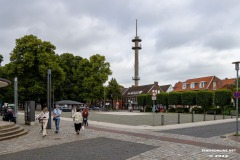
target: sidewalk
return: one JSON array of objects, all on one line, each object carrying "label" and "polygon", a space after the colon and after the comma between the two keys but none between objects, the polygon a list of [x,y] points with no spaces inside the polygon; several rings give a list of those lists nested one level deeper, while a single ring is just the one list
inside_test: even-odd
[{"label": "sidewalk", "polygon": [[[101,142],[98,141],[100,137],[107,138],[109,150],[117,154],[123,154],[127,152],[124,148],[117,148],[118,144],[116,144],[121,142],[126,143],[132,143],[128,145],[137,145],[133,152],[138,150],[138,147],[143,144],[149,146],[156,146],[148,151],[143,151],[140,153],[133,154],[129,160],[136,160],[145,159],[149,160],[156,159],[199,159],[198,156],[202,159],[208,159],[209,156],[224,155],[231,157],[227,159],[238,159],[240,151],[239,146],[239,142],[227,138],[223,139],[219,137],[205,138],[199,138],[188,136],[169,134],[155,131],[198,126],[230,122],[236,119],[230,119],[211,121],[200,122],[162,126],[133,126],[102,122],[94,121],[89,121],[89,126],[85,130],[80,132],[80,135],[76,135],[73,125],[72,118],[61,117],[60,128],[60,134],[54,134],[54,126],[52,122],[52,129],[48,129],[48,135],[43,140],[40,130],[40,126],[38,122],[32,126],[24,125],[23,112],[19,116],[19,124],[22,125],[30,131],[27,135],[14,139],[0,142],[1,148],[0,155],[10,153],[48,147],[55,145],[57,146],[61,144],[66,145],[71,145],[71,142],[78,142],[87,144],[87,141],[91,140],[96,145],[86,146],[88,150],[99,150],[99,157],[104,156],[105,152],[101,150],[101,146],[105,146],[105,141]],[[235,151],[226,153],[218,152],[204,152],[208,149],[217,149],[221,150],[226,149],[232,149]]]}]

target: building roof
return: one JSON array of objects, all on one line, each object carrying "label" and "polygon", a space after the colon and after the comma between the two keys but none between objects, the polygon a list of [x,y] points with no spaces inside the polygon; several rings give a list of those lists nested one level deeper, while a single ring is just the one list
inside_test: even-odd
[{"label": "building roof", "polygon": [[221,88],[230,88],[228,87],[235,84],[236,78],[229,78],[231,79],[225,78],[226,79],[222,80],[222,84]]},{"label": "building roof", "polygon": [[[180,82],[179,80],[179,82],[175,84],[174,89],[174,91],[179,91],[194,90],[201,90],[208,89],[209,85],[215,76],[207,76],[209,77],[204,77],[189,79],[184,82]],[[199,84],[202,82],[204,82],[208,85],[206,85],[203,87],[201,89]],[[195,89],[190,88],[192,83],[196,84],[194,88]],[[186,86],[186,87],[184,90],[182,87],[184,83]]]},{"label": "building roof", "polygon": [[160,87],[159,87],[157,82],[153,83],[155,84],[151,84],[139,86],[134,86],[130,87],[124,92],[123,96],[135,95],[142,94],[146,94],[150,92],[154,87],[154,86],[158,85],[157,86],[160,88],[158,89],[162,91]]},{"label": "building roof", "polygon": [[167,92],[167,91],[171,85],[164,85],[160,86],[160,87],[163,92]]}]

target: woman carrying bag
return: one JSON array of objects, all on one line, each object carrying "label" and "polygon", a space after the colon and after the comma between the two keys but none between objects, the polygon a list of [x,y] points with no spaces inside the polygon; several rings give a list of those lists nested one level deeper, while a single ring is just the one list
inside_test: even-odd
[{"label": "woman carrying bag", "polygon": [[73,117],[74,124],[76,133],[78,136],[81,129],[83,120],[83,119],[82,115],[80,111],[80,108],[77,108],[75,113],[74,113],[72,117]]},{"label": "woman carrying bag", "polygon": [[37,116],[36,120],[39,120],[39,123],[41,123],[43,134],[43,139],[47,134],[47,130],[46,130],[49,117],[49,113],[47,107],[43,108],[42,112]]}]

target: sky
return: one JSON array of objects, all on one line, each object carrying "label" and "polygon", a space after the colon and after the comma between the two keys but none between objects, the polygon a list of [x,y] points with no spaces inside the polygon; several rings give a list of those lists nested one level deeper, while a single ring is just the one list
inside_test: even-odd
[{"label": "sky", "polygon": [[70,53],[76,56],[80,56],[84,58],[88,58],[96,54],[104,55],[111,66],[112,74],[108,79],[115,78],[120,85],[127,87],[134,85],[132,78],[134,75],[134,53],[132,40],[136,34],[136,18],[138,21],[138,35],[142,40],[141,44],[142,48],[139,52],[139,74],[140,78],[139,85],[152,84],[157,81],[159,85],[166,85],[170,84],[174,86],[179,81],[183,82],[189,79],[210,76],[216,76],[221,79],[236,77],[235,67],[231,62],[240,61],[240,0],[131,0],[20,0],[0,0],[0,52],[4,58],[2,65],[9,63],[9,57],[11,52],[15,46],[15,40],[20,38],[26,35],[33,34],[43,41],[49,41],[56,47],[55,54]]}]

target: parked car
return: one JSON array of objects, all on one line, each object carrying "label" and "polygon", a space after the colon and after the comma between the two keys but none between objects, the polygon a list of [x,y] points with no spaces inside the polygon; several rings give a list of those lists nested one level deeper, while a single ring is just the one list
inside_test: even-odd
[{"label": "parked car", "polygon": [[60,108],[62,111],[63,112],[71,112],[71,109],[66,105],[62,106],[60,106]]},{"label": "parked car", "polygon": [[90,106],[89,109],[92,110],[99,110],[101,108],[97,106]]}]

